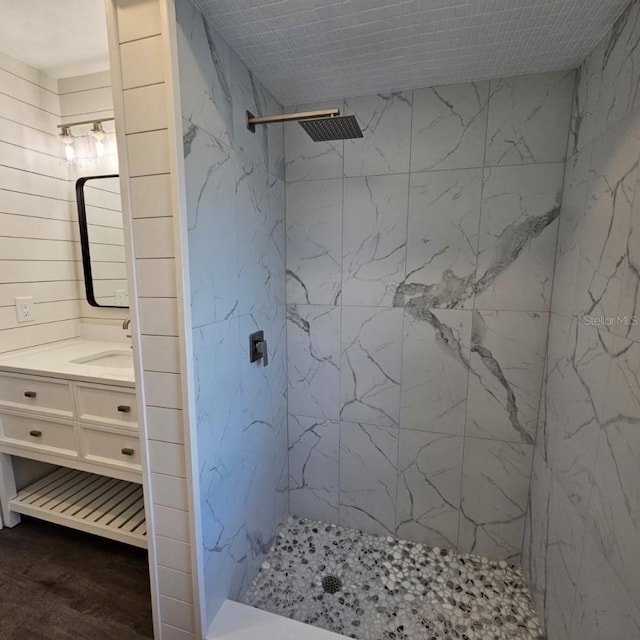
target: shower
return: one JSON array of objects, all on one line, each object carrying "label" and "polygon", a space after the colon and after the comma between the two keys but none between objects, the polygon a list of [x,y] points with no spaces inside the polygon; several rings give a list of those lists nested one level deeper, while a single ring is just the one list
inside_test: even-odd
[{"label": "shower", "polygon": [[355,116],[351,115],[341,116],[339,108],[330,109],[256,117],[247,110],[247,128],[254,133],[256,124],[265,124],[282,122],[297,121],[311,138],[315,142],[350,139],[364,137]]}]

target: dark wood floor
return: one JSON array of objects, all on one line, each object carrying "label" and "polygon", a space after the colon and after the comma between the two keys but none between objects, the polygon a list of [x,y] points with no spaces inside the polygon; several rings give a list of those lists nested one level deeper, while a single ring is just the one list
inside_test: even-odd
[{"label": "dark wood floor", "polygon": [[153,638],[147,557],[146,551],[33,519],[24,518],[16,528],[0,530],[0,640],[144,640]]}]

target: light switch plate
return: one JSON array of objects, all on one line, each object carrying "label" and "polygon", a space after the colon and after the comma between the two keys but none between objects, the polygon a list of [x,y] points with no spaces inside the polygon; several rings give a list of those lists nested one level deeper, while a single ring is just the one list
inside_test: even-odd
[{"label": "light switch plate", "polygon": [[35,319],[33,308],[33,297],[29,296],[30,297],[16,297],[15,302],[17,321],[19,323],[25,323],[34,321]]}]

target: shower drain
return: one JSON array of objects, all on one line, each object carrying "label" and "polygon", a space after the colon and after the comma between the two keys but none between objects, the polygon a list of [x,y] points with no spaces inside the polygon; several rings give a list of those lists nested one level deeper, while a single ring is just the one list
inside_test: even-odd
[{"label": "shower drain", "polygon": [[322,587],[326,593],[333,594],[339,591],[342,587],[342,580],[336,576],[331,575],[325,576],[322,580]]}]

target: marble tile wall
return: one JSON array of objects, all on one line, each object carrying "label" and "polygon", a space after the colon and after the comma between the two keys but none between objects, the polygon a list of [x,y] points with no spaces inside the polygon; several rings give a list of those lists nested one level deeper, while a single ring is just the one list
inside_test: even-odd
[{"label": "marble tile wall", "polygon": [[[176,0],[178,48],[188,220],[188,239],[195,371],[201,522],[204,550],[204,584],[209,622],[224,598],[238,599],[253,578],[276,532],[288,515],[287,396],[285,278],[284,146],[282,124],[256,128],[255,134],[246,130],[246,109],[257,115],[282,111],[280,106],[245,67],[189,0]],[[269,367],[249,363],[248,335],[262,328],[268,341]]]},{"label": "marble tile wall", "polygon": [[640,637],[640,443],[640,336],[635,318],[639,301],[640,270],[638,234],[640,223],[640,194],[638,165],[640,161],[640,73],[638,65],[640,37],[640,2],[633,2],[579,69],[572,118],[552,297],[545,392],[535,451],[523,562],[549,640],[591,640]]},{"label": "marble tile wall", "polygon": [[517,560],[520,556],[541,393],[566,150],[574,85],[574,72],[561,72],[393,93],[297,107],[338,107],[357,116],[365,134],[362,140],[314,144],[295,123],[285,127],[287,313],[290,512],[382,534],[392,534],[429,544]]}]

